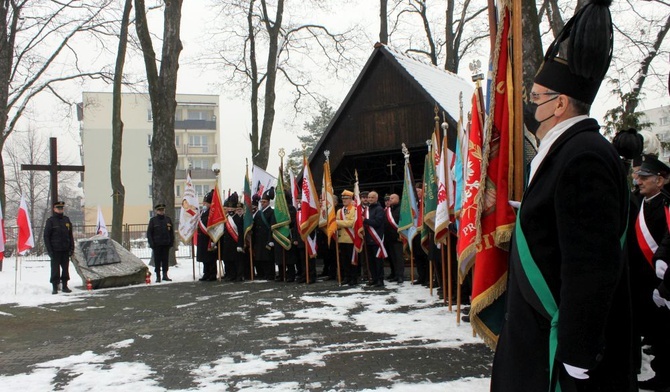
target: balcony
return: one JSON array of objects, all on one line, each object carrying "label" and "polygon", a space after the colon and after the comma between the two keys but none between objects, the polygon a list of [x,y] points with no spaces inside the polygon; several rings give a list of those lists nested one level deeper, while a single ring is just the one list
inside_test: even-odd
[{"label": "balcony", "polygon": [[216,120],[175,120],[175,130],[216,130]]},{"label": "balcony", "polygon": [[[193,180],[208,179],[206,180],[216,179],[215,173],[210,169],[191,169],[191,177]],[[181,169],[177,169],[175,172],[175,179],[185,179],[187,174],[187,170]]]},{"label": "balcony", "polygon": [[211,155],[217,156],[217,147],[216,143],[211,145],[191,145],[193,146],[186,145],[182,145],[179,149],[177,147],[178,155],[185,156]]}]

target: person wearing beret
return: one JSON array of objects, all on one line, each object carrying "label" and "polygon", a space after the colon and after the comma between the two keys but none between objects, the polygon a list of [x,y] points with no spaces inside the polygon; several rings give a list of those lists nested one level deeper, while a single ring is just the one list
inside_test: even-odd
[{"label": "person wearing beret", "polygon": [[213,194],[213,190],[205,195],[203,199],[203,205],[200,216],[200,220],[198,226],[197,240],[196,261],[203,263],[203,274],[199,281],[217,281],[217,247],[212,241],[207,231],[207,227]]},{"label": "person wearing beret", "polygon": [[637,271],[636,281],[632,282],[634,310],[639,327],[636,332],[644,337],[644,341],[651,346],[654,356],[650,364],[655,374],[652,378],[639,382],[639,387],[648,390],[670,390],[670,336],[667,332],[670,328],[670,311],[665,305],[665,301],[660,297],[659,287],[662,283],[663,275],[656,272],[662,264],[665,251],[659,245],[668,234],[668,222],[666,216],[666,200],[661,193],[670,173],[670,167],[652,155],[642,155],[640,168],[636,173],[639,192],[642,197],[638,215],[634,222],[636,241],[634,249],[638,254],[631,259],[631,271]]},{"label": "person wearing beret", "polygon": [[62,291],[66,293],[71,292],[67,284],[69,280],[69,269],[70,257],[74,252],[74,241],[72,229],[72,225],[69,218],[64,213],[65,202],[61,201],[53,203],[53,211],[52,216],[47,219],[44,230],[43,237],[47,252],[51,260],[51,269],[50,282],[52,285],[52,294],[57,294],[59,283],[62,283]]},{"label": "person wearing beret", "polygon": [[491,391],[637,391],[633,359],[631,310],[627,263],[623,247],[628,227],[629,191],[624,168],[616,150],[599,132],[600,127],[596,120],[589,118],[589,111],[611,61],[613,28],[609,8],[610,1],[592,0],[579,9],[549,47],[530,91],[530,99],[535,107],[535,118],[539,123],[536,135],[540,141],[539,149],[531,164],[528,186],[521,202],[511,243],[505,309],[492,367]]},{"label": "person wearing beret", "polygon": [[157,204],[154,209],[156,214],[149,220],[147,231],[147,238],[149,246],[152,250],[155,266],[156,282],[167,281],[173,280],[168,277],[169,261],[169,251],[172,247],[174,243],[174,230],[171,218],[165,215],[165,204]]}]

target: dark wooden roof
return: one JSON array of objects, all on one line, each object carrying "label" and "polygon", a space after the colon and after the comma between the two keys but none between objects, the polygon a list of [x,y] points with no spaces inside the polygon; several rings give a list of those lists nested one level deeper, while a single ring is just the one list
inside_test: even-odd
[{"label": "dark wooden roof", "polygon": [[406,144],[410,151],[414,174],[418,181],[422,174],[424,157],[427,151],[426,140],[430,138],[435,126],[435,105],[439,110],[441,124],[443,111],[449,126],[448,134],[450,149],[455,145],[455,132],[459,114],[459,95],[463,94],[464,114],[469,110],[469,102],[473,89],[472,84],[454,74],[406,56],[378,43],[366,64],[309,158],[310,165],[314,178],[319,182],[322,176],[326,150],[330,151],[331,175],[337,194],[344,188],[352,189],[354,182],[354,170],[358,170],[360,190],[376,190],[381,193],[392,192],[401,193],[402,187],[404,158],[401,149],[402,143]]}]

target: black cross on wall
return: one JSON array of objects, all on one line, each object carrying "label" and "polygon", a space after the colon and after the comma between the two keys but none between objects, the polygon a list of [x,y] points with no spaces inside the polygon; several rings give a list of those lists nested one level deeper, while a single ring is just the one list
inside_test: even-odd
[{"label": "black cross on wall", "polygon": [[59,201],[58,196],[58,172],[63,171],[67,171],[84,172],[84,166],[63,165],[59,165],[57,159],[57,138],[51,136],[50,141],[50,164],[46,165],[32,164],[21,164],[21,170],[49,171],[50,175],[51,201],[52,203]]}]

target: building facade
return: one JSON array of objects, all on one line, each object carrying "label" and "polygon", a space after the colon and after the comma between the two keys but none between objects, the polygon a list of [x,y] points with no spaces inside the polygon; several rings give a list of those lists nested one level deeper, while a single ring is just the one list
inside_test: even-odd
[{"label": "building facade", "polygon": [[662,146],[662,153],[660,154],[662,159],[667,162],[670,157],[670,148],[666,147],[670,145],[670,106],[663,106],[654,108],[642,111],[643,115],[641,121],[650,123],[650,129],[658,138]]},{"label": "building facade", "polygon": [[[180,203],[183,194],[187,172],[191,170],[192,181],[199,199],[215,187],[216,175],[211,171],[213,163],[219,163],[220,132],[219,123],[219,97],[215,95],[178,94],[175,118],[175,146],[179,157],[175,175],[175,202]],[[82,143],[82,158],[85,168],[83,185],[85,224],[97,224],[97,207],[100,206],[106,222],[111,225],[113,195],[110,176],[112,137],[112,93],[100,92],[84,92],[79,111],[80,128]],[[122,97],[122,119],[124,124],[121,171],[125,191],[124,224],[145,224],[153,213],[151,189],[152,162],[150,152],[153,129],[151,105],[148,94],[124,93]],[[180,209],[178,203],[174,210]]]}]

